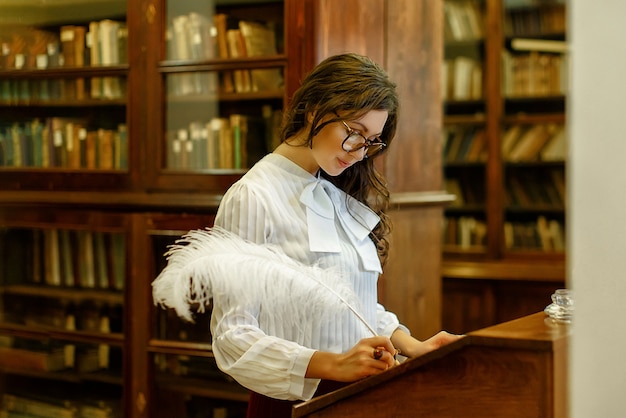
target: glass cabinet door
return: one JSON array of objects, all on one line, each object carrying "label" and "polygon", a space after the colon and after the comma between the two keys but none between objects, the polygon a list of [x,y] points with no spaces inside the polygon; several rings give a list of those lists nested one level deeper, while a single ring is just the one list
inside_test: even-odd
[{"label": "glass cabinet door", "polygon": [[161,167],[166,172],[186,172],[216,174],[242,173],[277,145],[277,132],[284,100],[284,73],[286,66],[284,51],[284,5],[282,1],[226,1],[204,2],[169,0],[167,4],[167,16],[164,37],[164,59],[160,64],[159,70],[163,76],[165,113]]},{"label": "glass cabinet door", "polygon": [[[25,209],[12,212],[7,210],[1,213],[0,244],[0,395],[0,416],[15,416],[70,417],[100,416],[105,417],[121,417],[123,392],[124,295],[127,273],[125,227],[120,219],[99,220],[100,215],[92,213],[40,214]],[[83,223],[69,219],[81,218]]]},{"label": "glass cabinet door", "polygon": [[488,147],[486,131],[485,68],[485,2],[478,0],[445,0],[444,5],[444,39],[445,43],[442,73],[442,97],[444,105],[443,153],[445,189],[457,197],[445,210],[443,237],[444,251],[450,254],[484,253],[487,247],[486,182],[486,168],[488,157]]},{"label": "glass cabinet door", "polygon": [[[179,318],[173,309],[155,308],[155,325],[150,342],[151,362],[154,374],[154,404],[150,416],[168,418],[173,416],[190,418],[201,417],[245,417],[249,392],[230,377],[218,369],[211,347],[211,336],[209,327],[211,315],[211,306],[206,306],[203,313],[198,309],[193,311],[193,323]],[[213,219],[212,215],[188,215],[183,219],[176,219],[155,215],[149,221],[152,227],[149,232],[150,251],[153,257],[154,277],[166,266],[166,252],[184,234],[192,229],[201,229],[212,225]]]},{"label": "glass cabinet door", "polygon": [[129,132],[127,123],[129,34],[126,19],[126,0],[114,0],[97,2],[80,0],[70,2],[25,0],[1,2],[0,10],[0,188],[13,188],[18,181],[21,188],[47,183],[56,188],[68,187],[74,181],[67,173],[100,173],[100,177],[94,175],[88,180],[90,187],[97,187],[101,179],[109,184],[116,184],[120,179],[103,179],[102,174],[121,176],[129,170]]},{"label": "glass cabinet door", "polygon": [[503,16],[504,39],[502,55],[502,88],[504,103],[504,123],[500,144],[505,188],[504,203],[504,250],[510,253],[535,253],[547,257],[565,254],[565,225],[567,133],[565,115],[566,98],[568,86],[568,50],[566,40],[566,4],[565,0],[543,1],[504,1]]}]

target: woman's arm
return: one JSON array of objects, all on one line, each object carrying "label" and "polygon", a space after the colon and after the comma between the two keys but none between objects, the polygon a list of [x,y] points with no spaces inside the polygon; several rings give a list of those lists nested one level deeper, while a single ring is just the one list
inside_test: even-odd
[{"label": "woman's arm", "polygon": [[401,329],[397,329],[391,336],[391,341],[396,349],[398,349],[402,355],[410,358],[420,356],[457,340],[463,337],[462,335],[451,334],[445,331],[441,331],[428,339],[423,341],[418,340],[411,336]]},{"label": "woman's arm", "polygon": [[[352,382],[366,377],[372,375],[379,374],[395,364],[395,360],[394,356],[395,350],[388,337],[377,336],[371,338],[361,339],[352,349],[345,353],[338,354],[326,352],[316,351],[310,359],[306,374],[306,378],[314,378],[331,380],[343,382]],[[380,357],[376,359],[375,354],[376,349],[380,353]]]}]

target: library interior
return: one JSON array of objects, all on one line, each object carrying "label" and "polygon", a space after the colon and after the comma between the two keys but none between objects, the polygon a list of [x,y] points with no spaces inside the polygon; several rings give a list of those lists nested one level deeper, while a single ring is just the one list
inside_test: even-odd
[{"label": "library interior", "polygon": [[[218,368],[212,352],[210,307],[194,314],[194,323],[183,321],[173,310],[155,306],[151,284],[167,264],[166,251],[187,231],[212,227],[223,194],[250,168],[279,144],[283,111],[306,74],[326,57],[347,51],[365,55],[382,66],[399,88],[400,110],[394,143],[374,164],[389,184],[391,224],[390,256],[378,281],[378,300],[421,340],[442,329],[466,336],[461,341],[349,386],[320,403],[316,398],[294,409],[294,416],[361,416],[368,408],[389,405],[391,416],[414,416],[397,405],[432,416],[570,417],[568,350],[571,333],[571,299],[561,291],[573,288],[568,266],[572,258],[571,218],[572,86],[572,6],[578,0],[0,0],[0,417],[155,418],[245,417],[250,392]],[[393,388],[412,383],[422,395],[399,403]],[[495,381],[484,384],[483,373],[493,373]],[[386,389],[375,396],[374,386],[383,383]]]}]

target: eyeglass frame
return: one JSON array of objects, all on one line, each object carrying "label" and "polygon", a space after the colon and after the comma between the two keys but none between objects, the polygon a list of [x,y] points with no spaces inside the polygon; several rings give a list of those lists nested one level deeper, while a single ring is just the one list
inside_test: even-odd
[{"label": "eyeglass frame", "polygon": [[[365,153],[364,158],[368,158],[373,157],[382,151],[388,145],[377,136],[373,137],[379,142],[375,142],[370,139],[366,138],[361,132],[352,128],[343,120],[341,120],[342,124],[343,124],[347,131],[347,136],[342,142],[342,149],[349,153],[358,151],[365,148]],[[347,140],[355,134],[359,136],[365,140],[358,148],[351,149],[347,149],[345,145]],[[376,149],[372,154],[368,154],[368,149],[372,146],[379,146],[380,148]]]}]

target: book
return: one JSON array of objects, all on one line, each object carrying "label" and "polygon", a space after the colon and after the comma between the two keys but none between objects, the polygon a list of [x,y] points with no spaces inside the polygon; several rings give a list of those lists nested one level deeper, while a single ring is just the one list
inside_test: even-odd
[{"label": "book", "polygon": [[[221,13],[214,14],[214,23],[216,30],[216,39],[218,54],[219,58],[225,59],[229,58],[228,46],[228,42],[226,33],[228,28],[228,15]],[[224,70],[220,72],[221,86],[223,92],[228,93],[235,92],[232,70]]]},{"label": "book", "polygon": [[72,231],[65,229],[58,229],[59,242],[60,262],[61,284],[67,287],[74,287],[76,284],[74,266],[75,268],[75,263],[71,238]]},{"label": "book", "polygon": [[[226,34],[229,58],[241,58],[247,56],[246,47],[242,36],[242,32],[238,29],[227,29]],[[233,70],[233,78],[235,90],[236,93],[248,92],[252,90],[251,75],[250,70],[246,69]]]},{"label": "book", "polygon": [[[101,58],[100,63],[103,65],[108,66],[120,64],[118,40],[118,31],[125,25],[121,22],[109,19],[104,19],[99,22],[98,31],[98,38]],[[101,98],[106,99],[115,99],[123,97],[122,83],[119,77],[111,76],[104,76],[102,80]]]},{"label": "book", "polygon": [[94,247],[93,232],[85,230],[77,230],[78,254],[78,259],[80,262],[80,269],[79,273],[80,281],[78,285],[83,288],[96,288],[96,274],[94,256],[95,258]]},{"label": "book", "polygon": [[233,159],[233,168],[240,169],[247,167],[247,135],[248,129],[246,116],[238,114],[234,114],[230,116],[230,123],[232,135],[232,139],[233,147],[232,145]]},{"label": "book", "polygon": [[540,160],[545,161],[565,161],[567,158],[567,145],[566,130],[563,125],[556,127],[555,131],[545,146],[540,151]]},{"label": "book", "polygon": [[[275,29],[268,24],[253,21],[241,20],[238,23],[239,30],[244,40],[246,55],[250,57],[255,57],[276,55],[277,53]],[[284,82],[281,70],[278,68],[271,68],[267,69],[250,69],[251,85],[253,91],[269,91],[281,88]]]},{"label": "book", "polygon": [[[91,21],[89,24],[89,28],[86,37],[86,46],[89,51],[90,65],[95,67],[101,65],[101,52],[99,28],[99,22],[95,21]],[[93,99],[98,99],[102,97],[102,78],[98,76],[90,77],[90,97]]]},{"label": "book", "polygon": [[119,124],[116,132],[114,132],[114,147],[113,168],[122,170],[128,168],[128,132],[126,124]]},{"label": "book", "polygon": [[67,168],[74,169],[81,169],[81,152],[79,135],[82,128],[80,124],[72,121],[68,121],[65,126],[65,136],[64,134],[67,159]]},{"label": "book", "polygon": [[96,163],[98,169],[110,170],[114,168],[114,134],[112,130],[99,128],[97,131],[96,152]]},{"label": "book", "polygon": [[105,244],[105,239],[104,237],[105,233],[101,232],[93,232],[94,265],[96,287],[103,289],[109,289],[109,270],[107,254],[106,255],[107,250]]},{"label": "book", "polygon": [[525,131],[519,138],[509,152],[505,157],[509,161],[515,162],[520,161],[525,161],[536,160],[541,149],[549,140],[551,136],[550,128],[544,124],[536,124],[529,127]]},{"label": "book", "polygon": [[44,258],[44,280],[47,285],[54,286],[60,286],[62,283],[60,261],[59,236],[58,229],[54,228],[49,229],[44,229],[43,234],[44,240],[43,244]]},{"label": "book", "polygon": [[565,41],[541,39],[521,38],[515,38],[511,40],[511,49],[519,51],[534,51],[558,53],[567,53],[568,49],[567,42]]},{"label": "book", "polygon": [[10,369],[26,371],[39,371],[47,372],[63,370],[65,367],[65,353],[62,347],[38,351],[12,347],[6,347],[0,346],[0,367],[6,369]]},{"label": "book", "polygon": [[9,411],[35,415],[40,418],[76,418],[77,409],[71,402],[60,400],[34,398],[5,393],[2,397],[2,403],[5,410]]}]

